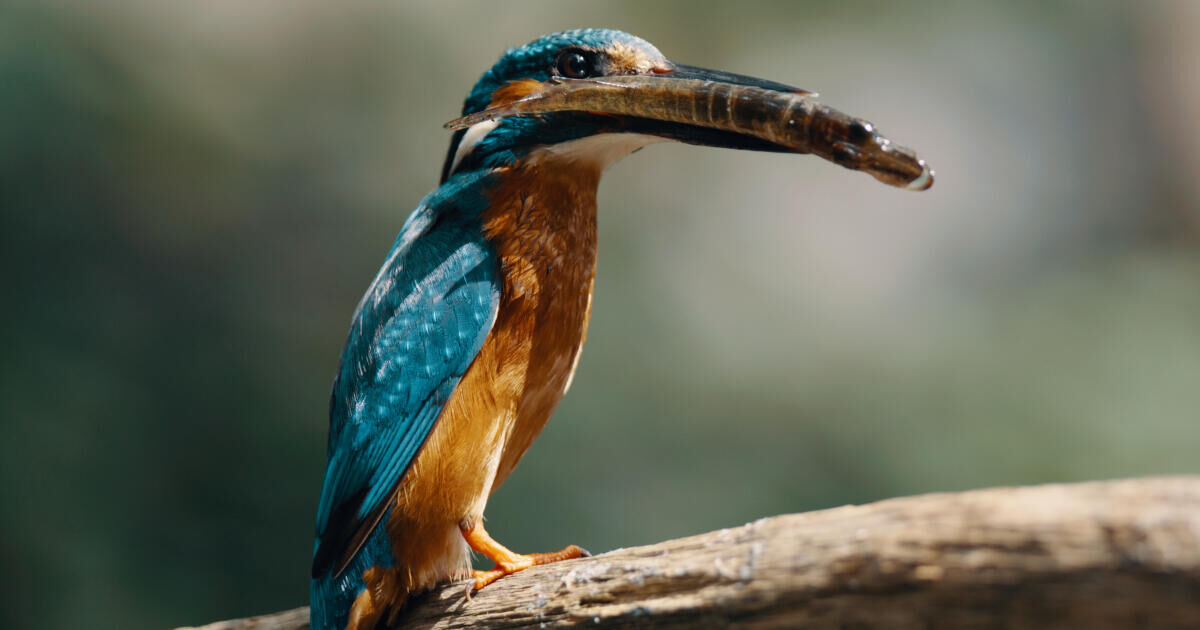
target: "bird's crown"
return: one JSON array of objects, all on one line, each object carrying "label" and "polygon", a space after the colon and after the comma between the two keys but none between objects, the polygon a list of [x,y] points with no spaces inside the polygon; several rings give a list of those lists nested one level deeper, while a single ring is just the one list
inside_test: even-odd
[{"label": "bird's crown", "polygon": [[673,66],[655,46],[636,36],[617,30],[588,28],[565,31],[544,36],[524,46],[509,49],[479,80],[469,94],[463,106],[463,115],[481,111],[489,106],[524,96],[521,86],[524,82],[531,86],[554,77],[576,78],[649,73],[653,71],[669,71]]}]

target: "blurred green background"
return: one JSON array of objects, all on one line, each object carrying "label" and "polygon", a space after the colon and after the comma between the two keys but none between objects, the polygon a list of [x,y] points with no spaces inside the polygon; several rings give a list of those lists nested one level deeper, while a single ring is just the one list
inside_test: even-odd
[{"label": "blurred green background", "polygon": [[449,135],[443,128],[476,78],[508,47],[565,27],[608,26],[642,35],[676,60],[776,79],[821,92],[825,102],[868,119],[937,167],[937,186],[924,194],[904,193],[816,159],[658,145],[616,164],[600,187],[601,257],[589,342],[572,391],[541,438],[488,508],[491,533],[517,550],[549,550],[574,542],[598,552],[736,525],[761,517],[936,490],[1200,471],[1200,71],[1200,4],[1192,2],[893,2],[329,3],[310,0],[176,2],[82,1],[0,5],[0,287],[0,398],[5,436],[0,464],[0,627],[158,628],[289,608],[306,602],[313,518],[324,458],[328,389],[352,310],[409,211],[435,185]]}]

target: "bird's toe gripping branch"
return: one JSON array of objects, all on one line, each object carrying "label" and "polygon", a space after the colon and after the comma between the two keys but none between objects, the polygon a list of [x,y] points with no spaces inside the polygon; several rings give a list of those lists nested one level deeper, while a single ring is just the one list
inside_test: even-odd
[{"label": "bird's toe gripping branch", "polygon": [[469,527],[461,528],[462,535],[471,549],[486,556],[496,564],[495,568],[485,571],[473,571],[474,581],[472,590],[480,590],[500,578],[526,569],[533,566],[590,556],[589,552],[577,545],[570,545],[557,552],[526,554],[515,553],[491,538],[480,522]]}]

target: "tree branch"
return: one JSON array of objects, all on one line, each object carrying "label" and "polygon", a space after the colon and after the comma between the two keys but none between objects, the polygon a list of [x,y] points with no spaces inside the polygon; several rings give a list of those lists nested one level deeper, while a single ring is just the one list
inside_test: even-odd
[{"label": "tree branch", "polygon": [[[876,627],[900,628],[961,627],[1200,628],[1200,477],[1170,477],[931,494],[759,520],[744,526],[527,570],[500,580],[466,601],[463,583],[452,584],[413,600],[400,625],[405,628],[500,628],[585,623],[599,627],[680,628],[711,627],[791,628]],[[290,630],[308,627],[306,607],[275,615],[210,624],[204,630]]]}]

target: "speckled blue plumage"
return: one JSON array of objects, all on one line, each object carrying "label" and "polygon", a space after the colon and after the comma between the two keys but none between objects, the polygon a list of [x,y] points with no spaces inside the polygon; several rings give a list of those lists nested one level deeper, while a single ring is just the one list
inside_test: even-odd
[{"label": "speckled blue plumage", "polygon": [[[313,628],[341,628],[356,593],[363,587],[362,572],[373,565],[388,567],[394,565],[381,515],[393,490],[424,441],[448,398],[482,345],[494,321],[499,295],[499,269],[494,250],[484,237],[479,216],[485,205],[483,193],[492,179],[480,171],[454,177],[428,197],[406,222],[385,262],[355,312],[331,396],[327,467],[318,512],[311,595]],[[376,520],[371,534],[345,571],[337,576],[338,565],[355,532]]]}]

